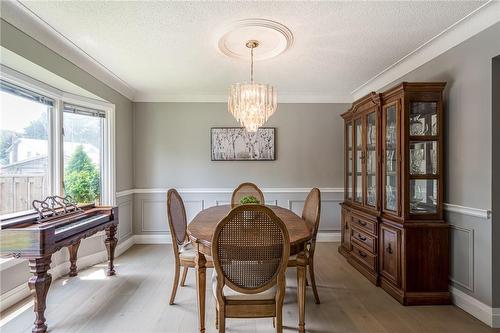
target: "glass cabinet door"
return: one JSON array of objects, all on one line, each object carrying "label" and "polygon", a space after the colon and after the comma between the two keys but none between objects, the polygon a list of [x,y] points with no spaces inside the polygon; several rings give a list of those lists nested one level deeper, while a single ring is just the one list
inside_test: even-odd
[{"label": "glass cabinet door", "polygon": [[398,178],[399,170],[398,157],[399,153],[398,132],[398,112],[397,103],[394,103],[384,109],[383,115],[384,129],[384,167],[383,165],[384,173],[383,179],[384,181],[384,209],[390,211],[396,212],[398,209],[399,201],[398,192]]},{"label": "glass cabinet door", "polygon": [[377,207],[377,138],[377,112],[372,112],[367,115],[366,120],[366,206]]},{"label": "glass cabinet door", "polygon": [[363,166],[362,162],[363,158],[362,124],[362,118],[358,118],[354,120],[354,153],[355,157],[354,162],[354,168],[355,172],[354,179],[354,201],[358,203],[362,203],[362,176]]},{"label": "glass cabinet door", "polygon": [[346,171],[347,175],[346,180],[347,181],[346,186],[346,197],[348,200],[352,200],[353,178],[353,141],[352,122],[349,121],[346,125],[346,138],[347,146],[346,144],[347,150],[347,162]]},{"label": "glass cabinet door", "polygon": [[437,214],[438,184],[439,170],[438,131],[439,127],[438,120],[438,103],[433,101],[427,102],[418,101],[420,102],[410,102],[408,131],[410,136],[409,145],[409,196],[410,214]]}]

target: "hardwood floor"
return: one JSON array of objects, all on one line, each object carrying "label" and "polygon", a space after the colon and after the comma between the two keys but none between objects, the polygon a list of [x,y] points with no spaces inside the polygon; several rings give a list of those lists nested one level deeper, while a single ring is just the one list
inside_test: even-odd
[{"label": "hardwood floor", "polygon": [[[195,280],[194,270],[189,271],[186,286],[178,289],[175,305],[168,305],[171,288],[173,269],[173,257],[170,245],[136,245],[115,260],[117,276],[105,277],[106,263],[81,271],[78,276],[73,278],[65,277],[53,282],[47,300],[48,304],[46,314],[49,331],[53,333],[66,332],[197,332],[197,320]],[[400,332],[413,333],[451,332],[455,333],[490,332],[500,333],[500,329],[491,329],[455,306],[403,307],[382,290],[372,285],[337,253],[337,243],[318,243],[316,251],[316,277],[322,304],[316,306],[311,289],[307,289],[306,332],[387,333]],[[31,298],[26,300],[1,314],[2,325],[0,332],[5,333],[30,332],[34,317]],[[295,269],[289,269],[287,276],[287,292],[284,308],[284,318],[285,332],[296,332],[298,320],[297,314]],[[271,319],[227,319],[227,332],[274,332]],[[216,332],[214,324],[215,316],[211,284],[207,282],[207,332]]]}]

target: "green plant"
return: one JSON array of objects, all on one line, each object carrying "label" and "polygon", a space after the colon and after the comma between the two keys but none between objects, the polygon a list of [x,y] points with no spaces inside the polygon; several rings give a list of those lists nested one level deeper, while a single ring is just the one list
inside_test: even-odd
[{"label": "green plant", "polygon": [[83,150],[83,146],[79,145],[75,150],[68,163],[65,174],[65,193],[73,198],[77,203],[90,203],[95,201],[99,197],[100,189],[100,178],[99,171],[85,151]]},{"label": "green plant", "polygon": [[249,195],[250,196],[246,196],[240,199],[240,204],[244,205],[245,204],[260,204],[260,202],[255,196]]}]

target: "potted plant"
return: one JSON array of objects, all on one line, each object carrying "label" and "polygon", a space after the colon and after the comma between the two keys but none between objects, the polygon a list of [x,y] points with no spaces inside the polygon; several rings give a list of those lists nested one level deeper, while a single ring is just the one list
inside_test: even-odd
[{"label": "potted plant", "polygon": [[256,197],[252,195],[248,195],[240,199],[240,204],[244,205],[247,204],[260,204],[260,202]]}]

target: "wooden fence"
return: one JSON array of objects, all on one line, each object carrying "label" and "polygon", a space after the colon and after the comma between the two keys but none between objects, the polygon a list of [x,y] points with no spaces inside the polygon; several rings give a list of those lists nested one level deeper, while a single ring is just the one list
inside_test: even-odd
[{"label": "wooden fence", "polygon": [[47,179],[46,175],[35,174],[31,175],[10,175],[0,175],[0,215],[7,214],[15,212],[24,211],[32,209],[31,202],[36,199],[44,199],[47,194]]}]

